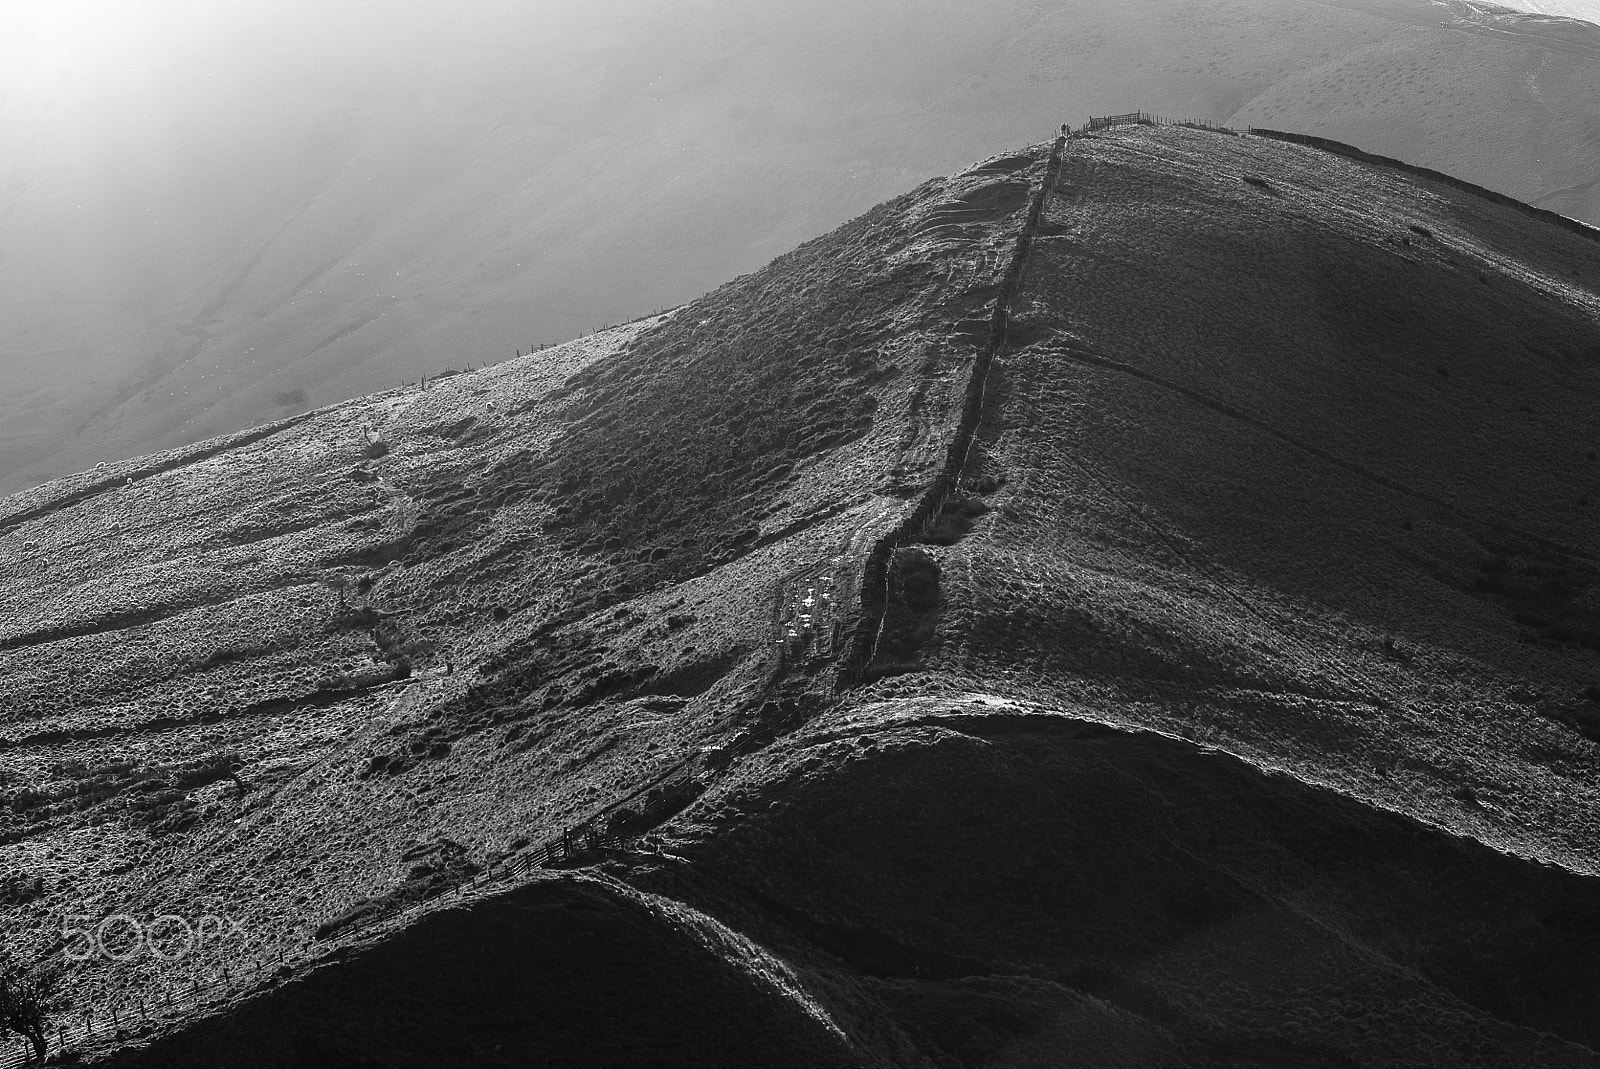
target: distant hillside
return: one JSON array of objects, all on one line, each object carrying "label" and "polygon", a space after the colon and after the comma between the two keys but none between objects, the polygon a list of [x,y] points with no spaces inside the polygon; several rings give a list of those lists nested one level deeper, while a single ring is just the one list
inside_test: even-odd
[{"label": "distant hillside", "polygon": [[963,3],[711,4],[686,8],[489,4],[365,20],[267,4],[248,30],[133,57],[106,43],[104,96],[69,92],[72,79],[14,76],[0,87],[0,129],[13,150],[0,163],[0,354],[10,375],[0,399],[0,493],[145,452],[183,445],[450,369],[482,365],[688,300],[919,181],[1093,115],[1133,110],[1311,132],[1436,168],[1576,217],[1600,222],[1600,32],[1590,25],[1428,0],[1318,4],[1289,0],[988,5],[981,20]]},{"label": "distant hillside", "polygon": [[1509,0],[1503,6],[1521,11],[1582,20],[1594,23],[1600,23],[1600,4],[1593,0]]},{"label": "distant hillside", "polygon": [[104,1066],[777,1065],[1592,1066],[1600,1062],[1595,955],[1600,952],[1600,239],[1454,181],[1272,138],[1139,125],[1012,151],[905,193],[671,313],[523,357],[50,483],[0,502],[0,574],[12,596],[0,621],[0,872],[13,954],[66,955],[59,918],[226,916],[234,929],[195,948],[119,935],[70,972],[74,1047]]}]

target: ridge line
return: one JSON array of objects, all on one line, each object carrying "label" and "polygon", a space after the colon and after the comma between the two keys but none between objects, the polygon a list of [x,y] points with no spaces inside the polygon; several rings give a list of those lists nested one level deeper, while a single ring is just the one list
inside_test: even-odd
[{"label": "ridge line", "polygon": [[1046,203],[1058,179],[1067,136],[1055,137],[1038,190],[1033,195],[997,295],[987,338],[972,365],[955,434],[948,445],[943,468],[920,494],[918,502],[896,525],[874,542],[863,565],[853,621],[849,625],[835,682],[836,693],[856,684],[874,655],[887,604],[888,561],[893,551],[923,533],[959,484],[981,419],[988,373],[1007,340],[1011,304],[1018,293]]}]

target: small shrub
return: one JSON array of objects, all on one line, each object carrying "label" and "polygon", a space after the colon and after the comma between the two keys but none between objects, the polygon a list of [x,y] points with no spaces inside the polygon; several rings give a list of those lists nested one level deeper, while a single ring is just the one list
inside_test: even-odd
[{"label": "small shrub", "polygon": [[604,829],[606,835],[613,837],[624,838],[636,833],[643,828],[643,822],[639,814],[631,808],[623,806],[616,809],[606,818]]},{"label": "small shrub", "polygon": [[22,813],[38,808],[49,803],[52,799],[48,793],[36,787],[25,787],[11,793],[7,799],[7,803],[13,812]]},{"label": "small shrub", "polygon": [[956,497],[949,500],[938,515],[930,524],[920,541],[937,545],[952,545],[964,538],[973,528],[975,519],[991,511],[990,505],[975,497]]},{"label": "small shrub", "polygon": [[1415,224],[1410,224],[1409,229],[1415,233],[1424,237],[1431,238],[1434,236],[1432,231],[1426,227]]},{"label": "small shrub", "polygon": [[1266,180],[1256,176],[1251,175],[1247,176],[1242,176],[1242,181],[1255,187],[1267,190],[1272,188]]},{"label": "small shrub", "polygon": [[12,905],[24,904],[43,896],[45,888],[43,876],[10,875],[0,880],[0,903]]},{"label": "small shrub", "polygon": [[46,1037],[52,1015],[62,1007],[60,991],[64,974],[58,965],[43,965],[27,968],[6,959],[0,959],[0,1034],[11,1033],[26,1038],[34,1049],[35,1058],[42,1061],[47,1055]]},{"label": "small shrub", "polygon": [[968,481],[966,488],[974,494],[985,495],[993,493],[1003,485],[1003,481],[991,475],[983,475]]}]

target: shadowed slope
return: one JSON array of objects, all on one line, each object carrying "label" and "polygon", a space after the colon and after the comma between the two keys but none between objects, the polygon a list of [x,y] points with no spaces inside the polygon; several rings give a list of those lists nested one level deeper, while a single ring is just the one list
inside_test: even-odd
[{"label": "shadowed slope", "polygon": [[1600,907],[1594,879],[1526,862],[1176,739],[1106,727],[1081,709],[1040,709],[988,696],[872,702],[821,722],[752,762],[726,790],[708,797],[669,848],[688,864],[662,866],[644,881],[737,918],[782,954],[811,964],[843,1006],[881,1005],[929,1059],[965,1065],[1035,1065],[1080,1054],[1091,1065],[1594,1065],[1599,1038],[1591,1014]]},{"label": "shadowed slope", "polygon": [[1600,618],[1596,609],[1600,416],[1600,244],[1435,182],[1293,146],[1166,129],[1079,140],[1062,173],[1016,315],[1015,348],[996,365],[981,473],[1006,482],[974,535],[940,555],[947,581],[936,661],[989,679],[1011,670],[1054,693],[1123,694],[1125,716],[1197,737],[1215,737],[1373,797],[1396,798],[1475,833],[1589,869],[1596,855],[1595,799],[1586,774],[1599,724],[1582,691],[1600,677]]},{"label": "shadowed slope", "polygon": [[602,878],[551,876],[472,908],[437,912],[396,938],[350,951],[338,961],[176,1036],[124,1054],[115,1064],[126,1066],[390,1066],[394,1067],[576,1065],[689,1067],[706,1065],[851,1066],[860,1064],[856,1045],[807,993],[804,982],[784,963],[702,913]]}]

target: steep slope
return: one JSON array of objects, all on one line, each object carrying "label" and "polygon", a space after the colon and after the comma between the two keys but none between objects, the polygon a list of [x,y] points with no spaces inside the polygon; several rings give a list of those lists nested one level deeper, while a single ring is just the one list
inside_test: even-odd
[{"label": "steep slope", "polygon": [[[130,455],[176,447],[450,369],[476,366],[693,298],[918,182],[1086,116],[1135,109],[1321,134],[1447,171],[1579,218],[1599,221],[1600,33],[1592,25],[1455,1],[1174,0],[990,4],[981,20],[956,0],[856,3],[713,3],[670,9],[629,2],[517,5],[488,0],[447,10],[261,1],[242,25],[141,50],[102,40],[94,60],[36,72],[0,25],[0,130],[13,149],[0,165],[0,356],[11,375],[0,399],[0,494]],[[108,25],[148,34],[144,12],[105,3]],[[99,93],[79,83],[99,70]]]},{"label": "steep slope", "polygon": [[[351,402],[223,440],[104,468],[9,498],[0,507],[0,573],[9,594],[0,628],[0,746],[5,752],[4,872],[43,882],[42,894],[5,907],[27,943],[47,944],[54,917],[103,911],[226,915],[248,934],[250,959],[266,962],[311,940],[313,927],[359,905],[383,911],[545,839],[758,713],[768,696],[778,579],[869,539],[938,468],[1018,230],[1041,184],[1047,152],[1035,147],[926,184],[680,311],[496,367]],[[160,959],[140,954],[79,976],[74,994],[159,983]]]},{"label": "steep slope", "polygon": [[[1411,169],[1273,138],[1138,126],[1020,151],[924,186],[673,313],[493,369],[335,407],[243,436],[53,484],[5,501],[0,546],[14,600],[3,632],[9,819],[1,867],[46,877],[40,895],[3,907],[38,951],[54,915],[207,911],[235,919],[248,936],[208,950],[260,971],[210,1008],[76,1041],[95,1061],[114,1066],[812,1064],[850,1066],[1597,1066],[1600,804],[1594,490],[1600,478],[1600,244],[1591,230]],[[73,996],[99,1010],[194,982],[196,960],[134,955],[75,966]],[[540,842],[626,796],[548,851]]]},{"label": "steep slope", "polygon": [[1600,242],[1424,178],[1309,149],[1176,130],[1076,140],[1046,218],[986,419],[982,474],[1005,482],[977,536],[936,554],[948,579],[937,663],[992,685],[995,672],[1023,670],[1080,697],[1104,688],[1135,721],[1210,738],[1376,799],[1404,798],[1404,807],[1514,848],[1588,869],[1596,855],[1595,793],[1586,768],[1600,724],[1583,692],[1600,680],[1596,545],[1600,543],[1600,423],[1591,400],[1600,381]]}]

